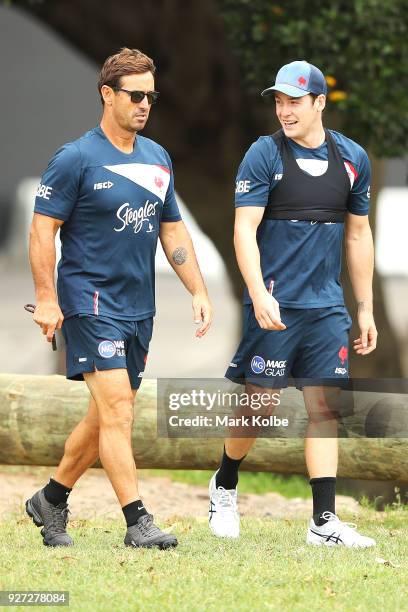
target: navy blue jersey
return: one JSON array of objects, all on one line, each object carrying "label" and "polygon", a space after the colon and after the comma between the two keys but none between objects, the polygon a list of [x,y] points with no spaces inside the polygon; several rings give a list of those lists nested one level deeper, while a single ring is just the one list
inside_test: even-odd
[{"label": "navy blue jersey", "polygon": [[58,266],[58,299],[63,314],[67,318],[79,313],[101,315],[124,320],[141,320],[155,315],[154,282],[155,252],[161,222],[181,220],[174,192],[173,172],[169,155],[160,145],[137,134],[133,153],[127,154],[112,145],[98,125],[75,141],[65,145],[56,152],[43,175],[37,193],[34,211],[64,221],[61,230],[61,259]]},{"label": "navy blue jersey", "polygon": [[[343,305],[344,301],[340,279],[342,242],[345,223],[322,222],[316,221],[263,219],[258,228],[257,237],[261,261],[261,268],[266,288],[273,291],[273,295],[282,306],[288,308],[316,308]],[[249,206],[264,207],[268,205],[272,191],[282,178],[284,171],[281,156],[272,136],[262,136],[248,150],[238,170],[236,186],[235,207]],[[370,164],[367,154],[361,146],[338,132],[329,130],[343,160],[350,182],[350,192],[346,210],[355,215],[367,215],[369,211],[370,185]],[[304,147],[288,138],[289,144],[300,170],[317,177],[324,174],[328,166],[327,142],[314,149]],[[244,304],[252,303],[247,290],[245,289]]]}]

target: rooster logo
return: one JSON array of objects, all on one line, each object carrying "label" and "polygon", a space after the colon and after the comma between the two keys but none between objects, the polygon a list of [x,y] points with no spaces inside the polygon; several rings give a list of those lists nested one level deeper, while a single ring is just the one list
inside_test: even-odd
[{"label": "rooster logo", "polygon": [[155,185],[161,190],[163,187],[164,183],[162,179],[163,178],[161,178],[157,176],[154,180]]},{"label": "rooster logo", "polygon": [[348,354],[348,348],[344,346],[342,346],[339,351],[338,354],[339,357],[341,361],[341,362],[343,366],[346,360],[347,360]]},{"label": "rooster logo", "polygon": [[298,79],[298,81],[299,85],[303,86],[306,85],[307,81],[306,80],[303,76],[300,76]]}]

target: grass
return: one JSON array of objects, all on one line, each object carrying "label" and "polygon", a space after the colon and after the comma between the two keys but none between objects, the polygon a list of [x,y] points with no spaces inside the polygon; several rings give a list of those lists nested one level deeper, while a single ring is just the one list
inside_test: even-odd
[{"label": "grass", "polygon": [[357,550],[338,548],[312,548],[305,545],[305,521],[242,518],[242,537],[238,541],[219,540],[210,535],[206,522],[174,518],[165,525],[179,537],[180,547],[169,551],[127,549],[123,545],[124,528],[122,521],[104,520],[77,521],[70,524],[70,532],[75,540],[75,546],[67,549],[51,549],[43,547],[39,531],[28,518],[18,517],[0,523],[0,588],[4,590],[68,590],[70,594],[70,609],[100,611],[170,610],[191,611],[267,610],[312,611],[316,610],[391,611],[408,609],[408,564],[406,554],[408,543],[406,512],[395,510],[379,514],[365,508],[358,520],[361,531],[377,539],[377,548],[367,550]]},{"label": "grass", "polygon": [[[296,497],[311,498],[311,489],[306,477],[297,475],[287,476],[276,474],[261,472],[248,472],[240,471],[239,480],[239,493],[249,493],[262,494],[270,492],[277,492],[287,498],[292,498]],[[190,484],[208,487],[209,481],[214,472],[203,470],[145,470],[150,476],[166,476],[173,480]]]}]

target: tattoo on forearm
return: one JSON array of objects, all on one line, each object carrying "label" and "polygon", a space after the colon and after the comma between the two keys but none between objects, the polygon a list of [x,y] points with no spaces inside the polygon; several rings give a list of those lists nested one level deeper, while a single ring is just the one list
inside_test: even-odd
[{"label": "tattoo on forearm", "polygon": [[364,301],[361,301],[357,303],[357,306],[358,312],[364,311],[365,307]]},{"label": "tattoo on forearm", "polygon": [[187,254],[187,250],[183,247],[179,247],[177,248],[176,248],[172,255],[173,260],[176,265],[180,265],[186,262],[188,253]]}]

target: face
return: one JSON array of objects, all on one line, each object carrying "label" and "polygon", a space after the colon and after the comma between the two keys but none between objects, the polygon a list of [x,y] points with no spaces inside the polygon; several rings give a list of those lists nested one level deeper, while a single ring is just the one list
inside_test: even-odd
[{"label": "face", "polygon": [[[146,97],[139,103],[132,102],[129,94],[122,91],[113,91],[109,86],[102,86],[102,92],[106,106],[111,109],[113,120],[123,129],[130,132],[139,132],[144,128],[149,116],[151,106],[149,104]],[[147,72],[142,74],[134,74],[121,77],[119,87],[130,91],[137,90],[147,92],[154,91],[154,78],[151,72]]]},{"label": "face", "polygon": [[276,113],[284,131],[285,135],[293,139],[304,139],[313,131],[321,125],[321,113],[325,105],[325,95],[320,95],[314,101],[310,94],[297,98],[293,98],[281,92],[275,92]]}]

